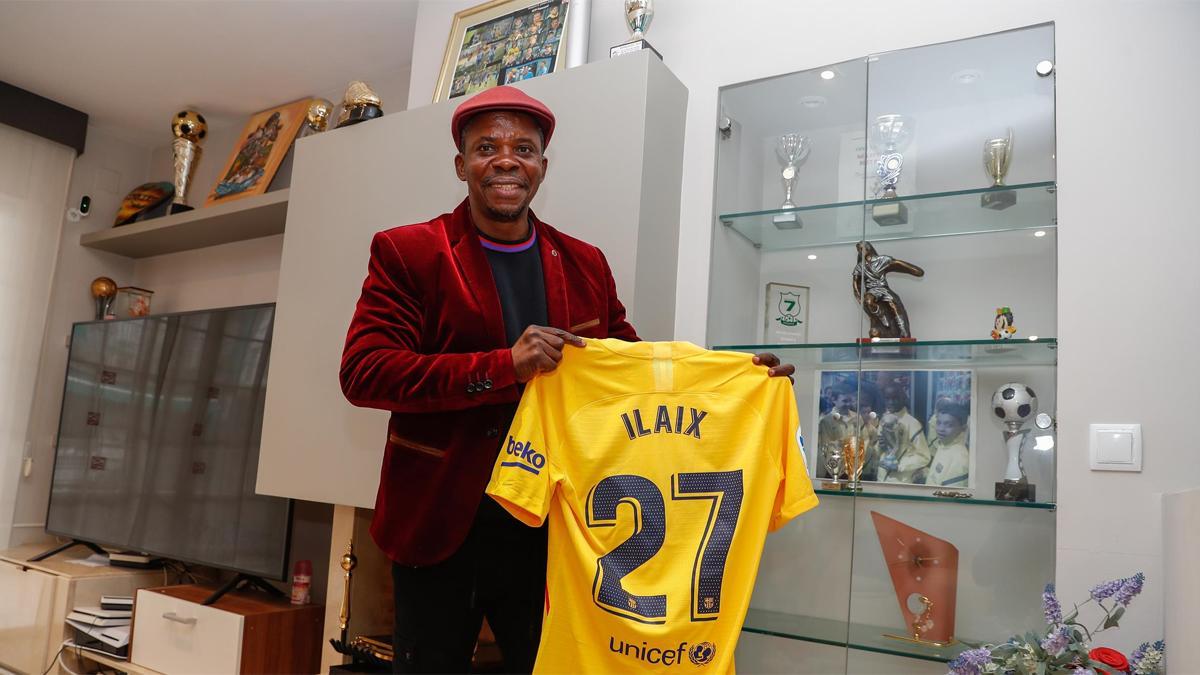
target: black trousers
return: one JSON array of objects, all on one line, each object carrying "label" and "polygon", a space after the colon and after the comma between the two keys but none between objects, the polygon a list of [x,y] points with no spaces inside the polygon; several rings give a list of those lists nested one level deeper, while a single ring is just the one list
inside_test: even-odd
[{"label": "black trousers", "polygon": [[448,559],[430,566],[414,567],[393,564],[395,614],[393,673],[469,673],[477,636],[485,616],[495,636],[508,673],[531,673],[534,664],[540,635],[545,593],[547,527],[531,528],[514,519],[489,497],[485,497],[465,544]]}]

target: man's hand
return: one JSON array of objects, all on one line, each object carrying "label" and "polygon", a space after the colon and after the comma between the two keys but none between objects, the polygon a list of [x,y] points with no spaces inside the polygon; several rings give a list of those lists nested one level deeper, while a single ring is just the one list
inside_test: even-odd
[{"label": "man's hand", "polygon": [[768,367],[768,375],[772,377],[787,377],[794,382],[792,376],[795,371],[795,366],[791,364],[781,364],[779,358],[772,353],[759,353],[752,358],[755,365],[763,365]]},{"label": "man's hand", "polygon": [[559,328],[529,325],[510,350],[518,383],[526,383],[538,373],[553,371],[561,360],[564,346],[585,347],[585,342],[581,338]]}]

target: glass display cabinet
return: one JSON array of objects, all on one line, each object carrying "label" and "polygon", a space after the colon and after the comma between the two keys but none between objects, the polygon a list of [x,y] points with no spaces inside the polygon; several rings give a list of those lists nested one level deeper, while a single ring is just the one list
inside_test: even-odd
[{"label": "glass display cabinet", "polygon": [[822,505],[769,538],[737,659],[746,672],[944,672],[944,663],[968,647],[1041,627],[1040,592],[1055,577],[1056,245],[1054,26],[1045,24],[964,40],[891,52],[723,88],[720,92],[707,336],[711,348],[774,353],[796,366],[795,387],[810,474]]}]

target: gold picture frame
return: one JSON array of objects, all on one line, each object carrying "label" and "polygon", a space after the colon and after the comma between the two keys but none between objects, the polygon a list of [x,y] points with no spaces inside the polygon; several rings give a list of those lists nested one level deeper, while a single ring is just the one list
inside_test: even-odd
[{"label": "gold picture frame", "polygon": [[205,203],[205,207],[265,193],[293,142],[304,120],[311,98],[305,98],[260,112],[252,116],[244,128]]},{"label": "gold picture frame", "polygon": [[494,86],[512,83],[556,72],[563,68],[568,44],[567,18],[571,0],[492,0],[455,14],[434,95],[434,103],[479,92]]}]

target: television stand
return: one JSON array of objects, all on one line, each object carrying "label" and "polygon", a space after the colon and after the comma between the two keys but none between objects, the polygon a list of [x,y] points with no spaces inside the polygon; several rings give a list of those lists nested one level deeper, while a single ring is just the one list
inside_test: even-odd
[{"label": "television stand", "polygon": [[268,594],[281,599],[288,597],[283,592],[260,577],[239,572],[235,577],[208,596],[201,604],[210,606],[228,592],[240,589],[247,585],[258,588]]},{"label": "television stand", "polygon": [[27,559],[27,562],[36,562],[44,560],[59,553],[78,545],[87,547],[95,553],[107,557],[108,553],[97,545],[90,542],[77,539],[72,539],[71,541]]}]

